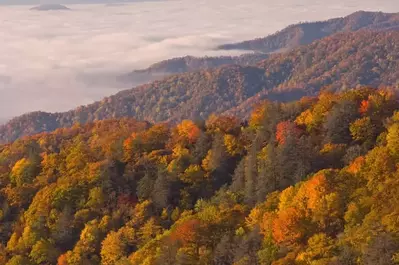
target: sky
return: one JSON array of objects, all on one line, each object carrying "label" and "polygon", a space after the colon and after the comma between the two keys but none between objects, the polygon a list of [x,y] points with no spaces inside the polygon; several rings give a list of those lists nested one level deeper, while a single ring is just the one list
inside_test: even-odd
[{"label": "sky", "polygon": [[[281,0],[277,1],[255,0],[246,1],[238,0],[167,0],[165,1],[143,1],[120,5],[93,4],[89,5],[70,5],[71,11],[34,11],[28,10],[34,5],[0,5],[0,121],[31,111],[65,111],[100,99],[130,87],[114,82],[115,76],[146,67],[158,61],[179,56],[191,55],[195,56],[237,54],[237,52],[217,52],[213,49],[220,44],[266,36],[288,25],[303,21],[322,20],[346,15],[359,10],[399,12],[399,0]],[[23,0],[0,0],[0,3],[15,3]],[[58,2],[66,4],[68,0]]]},{"label": "sky", "polygon": [[0,4],[7,5],[27,5],[48,4],[85,4],[104,3],[113,3],[128,2],[132,2],[143,1],[141,0],[0,0]]}]

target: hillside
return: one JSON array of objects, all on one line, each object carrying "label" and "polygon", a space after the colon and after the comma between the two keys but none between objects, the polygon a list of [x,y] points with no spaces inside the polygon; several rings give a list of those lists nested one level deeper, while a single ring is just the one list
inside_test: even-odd
[{"label": "hillside", "polygon": [[142,84],[161,79],[166,76],[178,73],[191,72],[214,68],[224,65],[230,65],[235,64],[245,66],[255,64],[262,60],[266,59],[268,55],[265,53],[286,51],[304,44],[308,44],[314,41],[338,32],[348,32],[357,31],[362,29],[385,30],[399,30],[399,13],[391,14],[379,12],[368,12],[360,11],[343,18],[337,18],[321,22],[304,23],[290,26],[272,35],[266,37],[239,43],[222,45],[217,49],[234,50],[248,50],[255,51],[255,54],[245,54],[240,56],[198,57],[188,56],[170,59],[156,63],[145,69],[133,71],[130,73],[119,76],[118,79],[124,83],[129,83],[133,85]]},{"label": "hillside", "polygon": [[308,264],[331,265],[394,265],[399,263],[399,168],[399,100],[390,89],[359,88],[335,94],[325,91],[318,96],[289,103],[263,102],[253,112],[246,124],[234,117],[212,116],[202,124],[186,120],[172,127],[162,124],[151,125],[126,118],[95,122],[31,136],[6,145],[0,145],[0,265],[145,265],[297,265]]},{"label": "hillside", "polygon": [[56,128],[70,126],[75,122],[84,123],[111,118],[128,117],[154,122],[165,121],[178,122],[184,119],[206,119],[211,113],[221,113],[238,107],[260,93],[266,97],[270,94],[274,100],[296,99],[292,96],[315,95],[322,88],[335,91],[360,85],[378,86],[383,85],[397,85],[399,78],[399,31],[374,32],[370,31],[361,31],[354,33],[340,33],[315,42],[309,45],[300,47],[288,53],[273,55],[255,66],[223,66],[218,68],[183,74],[173,75],[162,80],[124,91],[95,103],[63,113],[34,113],[15,118],[6,124],[0,127],[0,141],[7,142],[23,136]]},{"label": "hillside", "polygon": [[399,13],[394,13],[370,12],[360,11],[342,18],[336,18],[325,21],[315,22],[310,22],[292,25],[276,33],[263,38],[259,38],[242,42],[222,45],[218,47],[218,49],[229,50],[248,50],[267,53],[283,51],[292,49],[301,45],[308,44],[316,40],[341,32],[351,32],[365,29],[374,30],[382,30],[399,29]]},{"label": "hillside", "polygon": [[215,68],[225,65],[237,65],[246,66],[255,64],[267,58],[268,54],[256,53],[251,54],[245,54],[238,56],[203,57],[198,57],[188,56],[169,59],[156,63],[145,69],[140,70],[136,70],[130,73],[118,77],[119,80],[125,83],[137,84],[138,83],[146,83],[164,78],[165,77],[173,74],[191,72]]}]

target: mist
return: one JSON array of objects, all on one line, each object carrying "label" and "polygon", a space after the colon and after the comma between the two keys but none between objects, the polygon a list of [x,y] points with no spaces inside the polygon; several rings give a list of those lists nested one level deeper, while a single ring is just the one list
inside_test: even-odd
[{"label": "mist", "polygon": [[86,4],[105,3],[115,3],[130,2],[151,1],[158,1],[156,0],[0,0],[0,5],[28,5],[49,4]]},{"label": "mist", "polygon": [[[307,0],[303,1],[289,0],[272,1],[256,0],[247,1],[235,0],[172,0],[168,1],[142,1],[119,5],[94,4],[86,5],[70,5],[71,11],[31,11],[29,6],[0,6],[0,122],[17,115],[36,110],[49,111],[64,111],[94,101],[131,87],[116,81],[116,76],[144,67],[161,60],[185,55],[204,56],[239,54],[239,51],[215,51],[214,47],[220,44],[266,36],[288,25],[303,21],[322,20],[346,15],[359,10],[394,12],[399,12],[399,1],[395,0]],[[69,1],[51,1],[65,4]]]}]

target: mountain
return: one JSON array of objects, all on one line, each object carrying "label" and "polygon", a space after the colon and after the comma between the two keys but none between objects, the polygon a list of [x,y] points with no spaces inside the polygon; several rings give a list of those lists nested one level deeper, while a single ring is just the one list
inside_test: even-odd
[{"label": "mountain", "polygon": [[267,53],[274,52],[282,52],[304,44],[308,44],[314,41],[338,32],[348,32],[357,31],[362,29],[383,30],[392,30],[399,29],[399,13],[394,13],[370,12],[360,11],[343,18],[336,18],[320,22],[303,23],[290,26],[272,35],[266,37],[238,43],[221,45],[217,49],[232,50],[245,50],[256,51],[252,54],[246,54],[239,56],[204,57],[200,58],[191,56],[180,57],[166,60],[156,63],[145,69],[133,71],[130,73],[119,76],[118,80],[124,83],[128,83],[134,85],[146,83],[157,80],[172,74],[197,71],[218,67],[224,65],[229,65],[234,64],[246,66],[255,64],[267,58]]},{"label": "mountain", "polygon": [[235,117],[212,116],[202,124],[186,120],[174,126],[163,124],[152,125],[127,118],[98,121],[31,136],[5,145],[0,145],[0,265],[206,265],[352,265],[396,265],[399,261],[399,99],[390,89],[358,88],[338,93],[322,92],[318,96],[289,103],[265,102],[255,109],[246,124]]},{"label": "mountain", "polygon": [[146,69],[136,70],[118,77],[119,81],[133,85],[137,85],[161,79],[172,74],[197,71],[218,67],[224,65],[236,64],[245,66],[254,64],[267,58],[267,53],[274,52],[282,52],[301,45],[310,43],[315,40],[328,36],[338,32],[348,32],[357,31],[362,29],[383,30],[390,30],[399,29],[399,13],[392,14],[379,12],[370,12],[360,11],[343,18],[337,18],[321,22],[303,23],[290,26],[281,31],[267,37],[233,44],[227,44],[219,46],[218,49],[231,50],[246,50],[255,51],[255,53],[238,56],[203,57],[201,58],[190,56],[175,58],[162,61],[154,64]]},{"label": "mountain", "polygon": [[268,54],[258,53],[253,53],[249,54],[245,54],[238,56],[203,57],[198,57],[188,56],[170,59],[156,63],[145,69],[140,70],[136,70],[130,73],[118,77],[118,80],[124,83],[130,83],[134,84],[141,83],[149,83],[147,82],[158,80],[170,75],[180,73],[191,72],[208,69],[216,68],[225,65],[233,65],[233,64],[246,66],[255,64],[267,58]]},{"label": "mountain", "polygon": [[59,4],[44,4],[37,6],[30,9],[30,10],[43,11],[61,10],[70,10],[69,8],[63,5]]},{"label": "mountain", "polygon": [[336,18],[325,21],[303,23],[292,25],[272,35],[262,38],[235,43],[222,45],[218,47],[218,49],[227,50],[247,50],[267,53],[285,51],[297,47],[301,45],[308,44],[316,40],[341,32],[351,32],[364,29],[375,30],[380,30],[399,29],[399,13],[393,13],[371,12],[359,11],[342,18]]},{"label": "mountain", "polygon": [[[169,76],[164,79],[123,91],[95,103],[62,113],[49,113],[37,112],[23,115],[15,118],[0,127],[0,141],[9,142],[22,136],[44,131],[50,131],[56,128],[70,126],[75,123],[84,123],[111,118],[128,117],[155,122],[165,121],[176,122],[186,119],[206,119],[211,113],[222,113],[234,108],[238,108],[249,101],[257,102],[259,98],[268,98],[285,101],[287,97],[291,100],[304,95],[315,95],[323,88],[331,91],[335,91],[360,85],[368,85],[377,87],[383,85],[397,86],[399,78],[399,31],[386,31],[382,32],[368,31],[361,31],[354,33],[341,33],[316,41],[309,45],[299,47],[287,53],[272,55],[267,59],[254,66],[227,65],[217,68]],[[244,115],[249,112],[238,109],[238,113]]]}]

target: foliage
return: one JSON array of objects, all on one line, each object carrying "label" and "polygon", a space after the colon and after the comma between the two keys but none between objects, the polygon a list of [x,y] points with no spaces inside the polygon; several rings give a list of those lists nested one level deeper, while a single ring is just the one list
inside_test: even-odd
[{"label": "foliage", "polygon": [[24,138],[0,147],[0,264],[55,264],[64,265],[131,264],[201,264],[220,265],[243,264],[326,264],[397,264],[399,252],[399,173],[398,169],[399,159],[399,100],[389,89],[359,88],[338,93],[324,92],[312,99],[304,99],[295,103],[261,103],[254,111],[249,122],[241,122],[235,117],[212,115],[203,125],[187,120],[176,125],[158,124],[152,125],[127,119],[99,121]]},{"label": "foliage", "polygon": [[[105,119],[127,117],[154,122],[168,122],[179,123],[185,119],[198,120],[205,120],[212,114],[223,114],[228,116],[247,117],[252,106],[259,103],[263,99],[282,101],[296,100],[305,95],[316,95],[320,90],[339,91],[358,86],[396,86],[399,72],[398,63],[399,43],[399,32],[395,30],[389,31],[362,31],[335,34],[284,53],[274,54],[268,58],[254,65],[227,65],[217,68],[172,75],[160,80],[120,92],[95,103],[62,113],[51,113],[36,112],[17,117],[0,127],[0,142],[8,142],[24,136],[46,131],[51,131],[61,127],[69,127],[76,123],[82,124]],[[351,114],[341,111],[351,106],[342,105],[331,118],[331,123],[339,119],[341,114]],[[313,123],[317,123],[323,113],[322,109],[311,113],[316,116],[303,115],[307,119],[313,119]],[[365,22],[361,19],[352,25],[355,30],[373,20],[366,13]],[[377,23],[386,20],[387,15],[376,13]],[[347,121],[351,121],[352,115],[346,115]],[[378,107],[379,99],[373,102]]]}]

